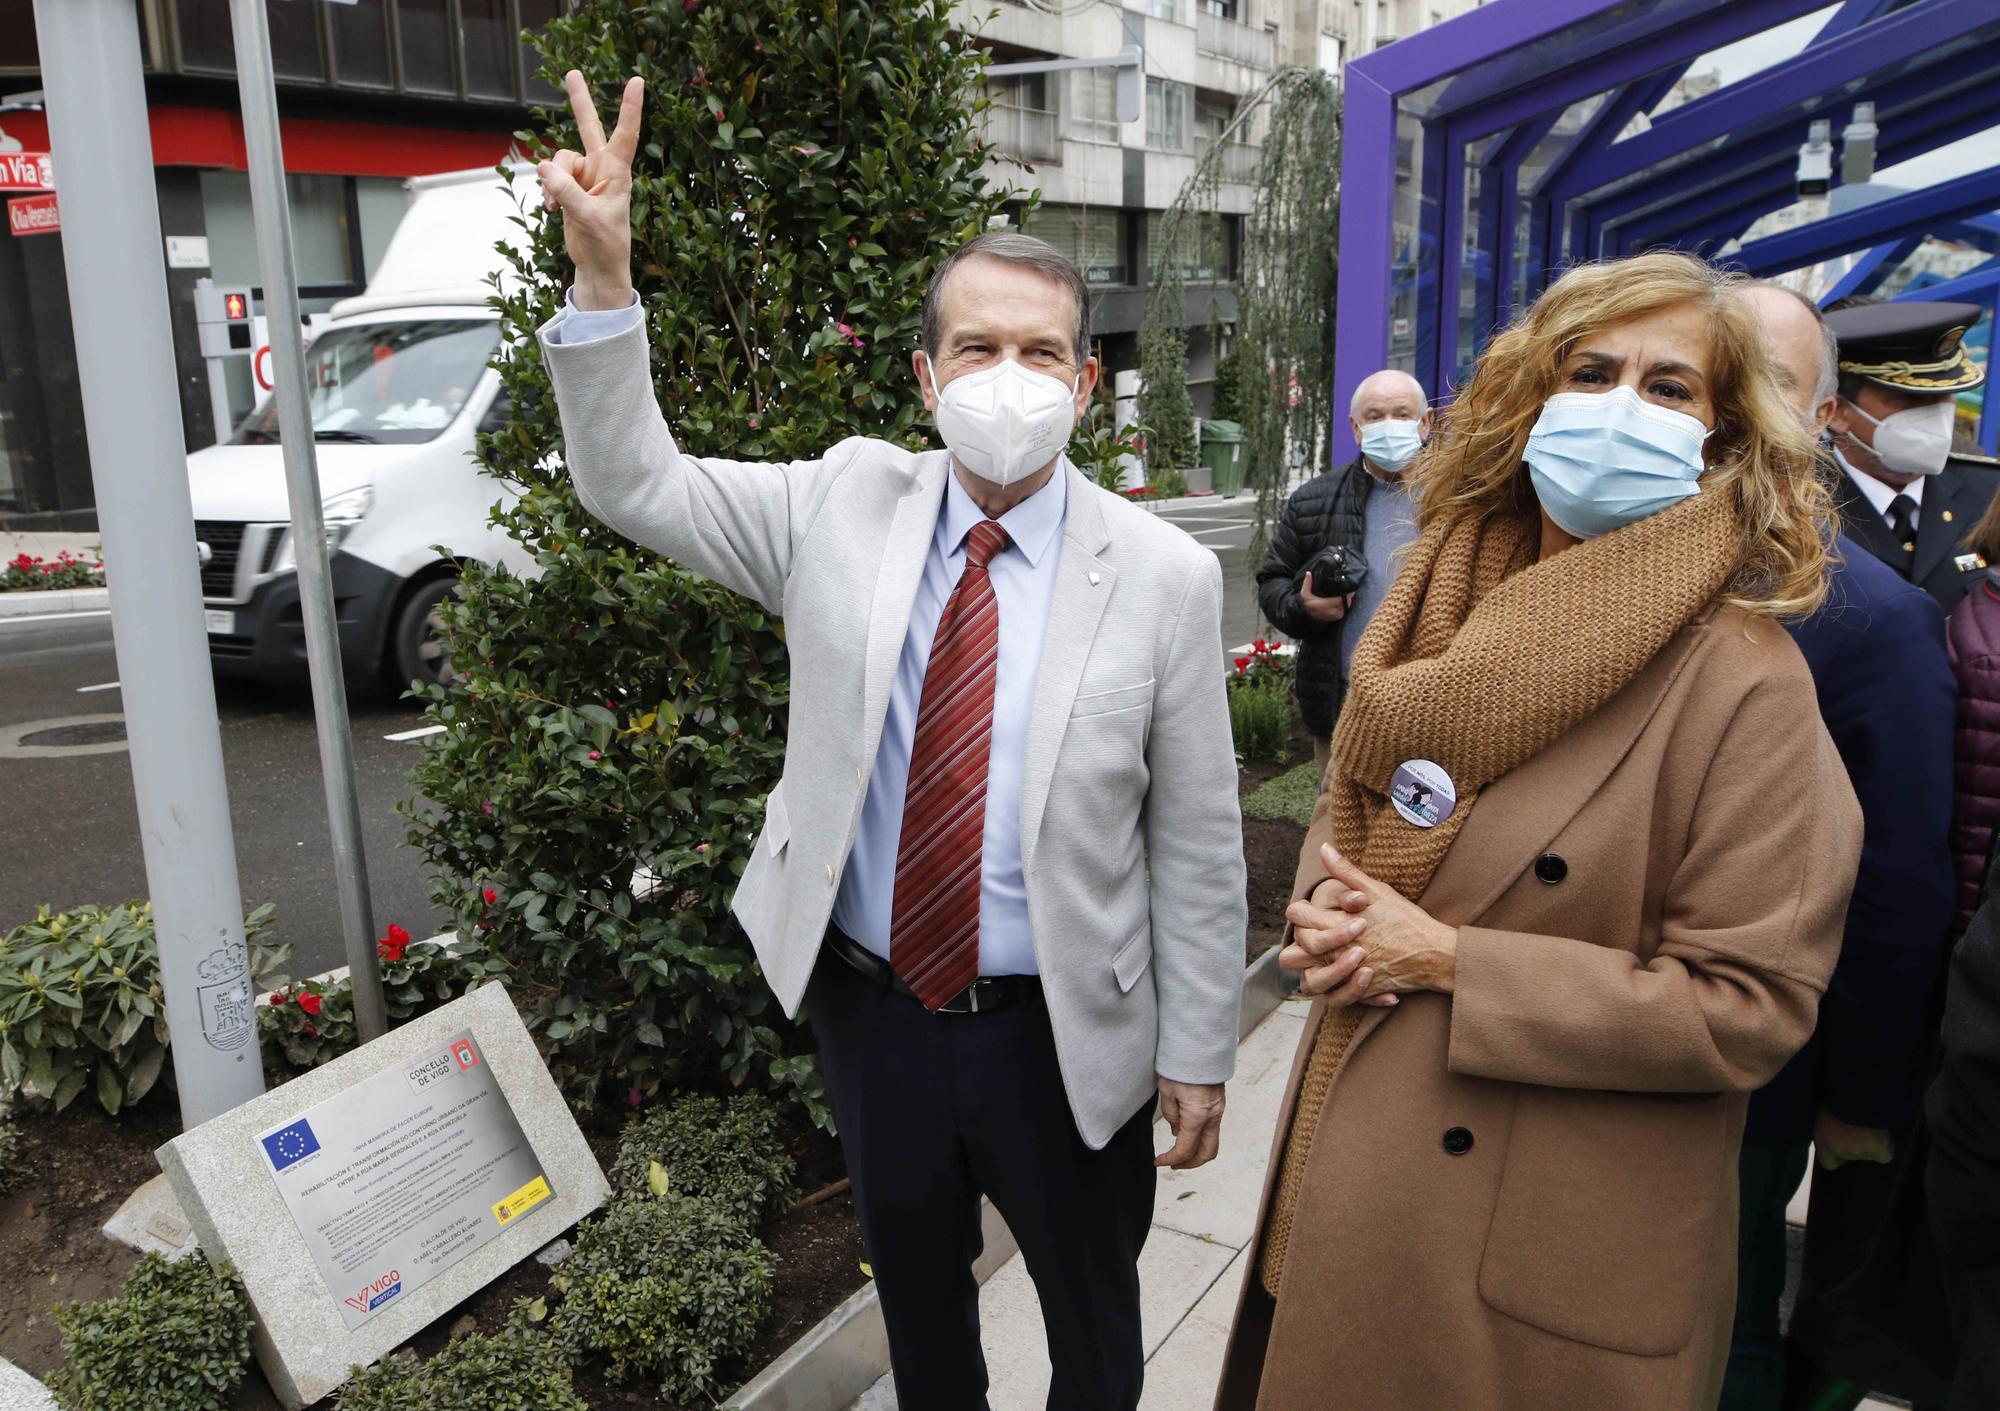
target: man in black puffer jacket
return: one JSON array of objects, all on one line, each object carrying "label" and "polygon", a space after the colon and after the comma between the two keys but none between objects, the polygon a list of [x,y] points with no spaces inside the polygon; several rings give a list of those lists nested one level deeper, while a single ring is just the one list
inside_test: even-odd
[{"label": "man in black puffer jacket", "polygon": [[[1402,476],[1431,432],[1432,417],[1423,388],[1407,373],[1386,369],[1364,379],[1353,394],[1349,418],[1362,453],[1348,464],[1315,477],[1292,494],[1270,540],[1269,552],[1257,575],[1262,611],[1273,626],[1297,642],[1296,687],[1302,719],[1315,744],[1315,759],[1322,777],[1329,759],[1331,735],[1344,695],[1352,647],[1393,579],[1401,550],[1415,537],[1415,512]],[[1312,581],[1312,564],[1336,546],[1345,551],[1347,584]]]}]

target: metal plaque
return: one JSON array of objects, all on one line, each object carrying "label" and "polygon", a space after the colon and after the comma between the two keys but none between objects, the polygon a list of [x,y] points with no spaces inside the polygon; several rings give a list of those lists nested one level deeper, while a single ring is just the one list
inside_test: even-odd
[{"label": "metal plaque", "polygon": [[258,1135],[265,1163],[349,1329],[482,1246],[554,1192],[469,1028],[418,1061],[373,1076]]}]

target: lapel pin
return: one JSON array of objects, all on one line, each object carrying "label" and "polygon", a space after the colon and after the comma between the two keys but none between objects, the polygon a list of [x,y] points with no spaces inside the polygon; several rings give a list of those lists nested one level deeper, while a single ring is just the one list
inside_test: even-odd
[{"label": "lapel pin", "polygon": [[1088,573],[1088,581],[1091,586],[1098,586],[1101,580],[1100,575],[1095,571]]},{"label": "lapel pin", "polygon": [[1951,510],[1947,509],[1942,512],[1942,520],[1947,523],[1952,522],[1954,517]]},{"label": "lapel pin", "polygon": [[1391,803],[1404,820],[1420,828],[1429,829],[1448,818],[1456,808],[1455,785],[1447,772],[1435,762],[1425,759],[1411,759],[1399,765],[1392,776],[1389,793]]}]

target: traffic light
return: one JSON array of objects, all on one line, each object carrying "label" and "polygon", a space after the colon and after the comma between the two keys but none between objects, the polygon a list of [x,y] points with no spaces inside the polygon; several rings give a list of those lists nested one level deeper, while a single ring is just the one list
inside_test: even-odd
[{"label": "traffic light", "polygon": [[213,358],[248,355],[253,351],[251,290],[246,287],[218,287],[211,280],[204,278],[197,281],[195,288],[195,308],[202,358]]}]

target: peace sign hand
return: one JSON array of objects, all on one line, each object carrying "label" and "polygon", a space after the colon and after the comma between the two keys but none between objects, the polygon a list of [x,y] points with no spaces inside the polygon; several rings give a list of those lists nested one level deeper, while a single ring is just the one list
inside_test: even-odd
[{"label": "peace sign hand", "polygon": [[631,169],[637,147],[644,86],[639,76],[629,79],[624,87],[616,127],[607,139],[586,81],[577,69],[565,74],[565,85],[584,151],[559,150],[537,167],[547,209],[561,209],[565,247],[576,272],[573,295],[577,308],[610,309],[627,305],[631,294],[631,240],[630,217]]}]

